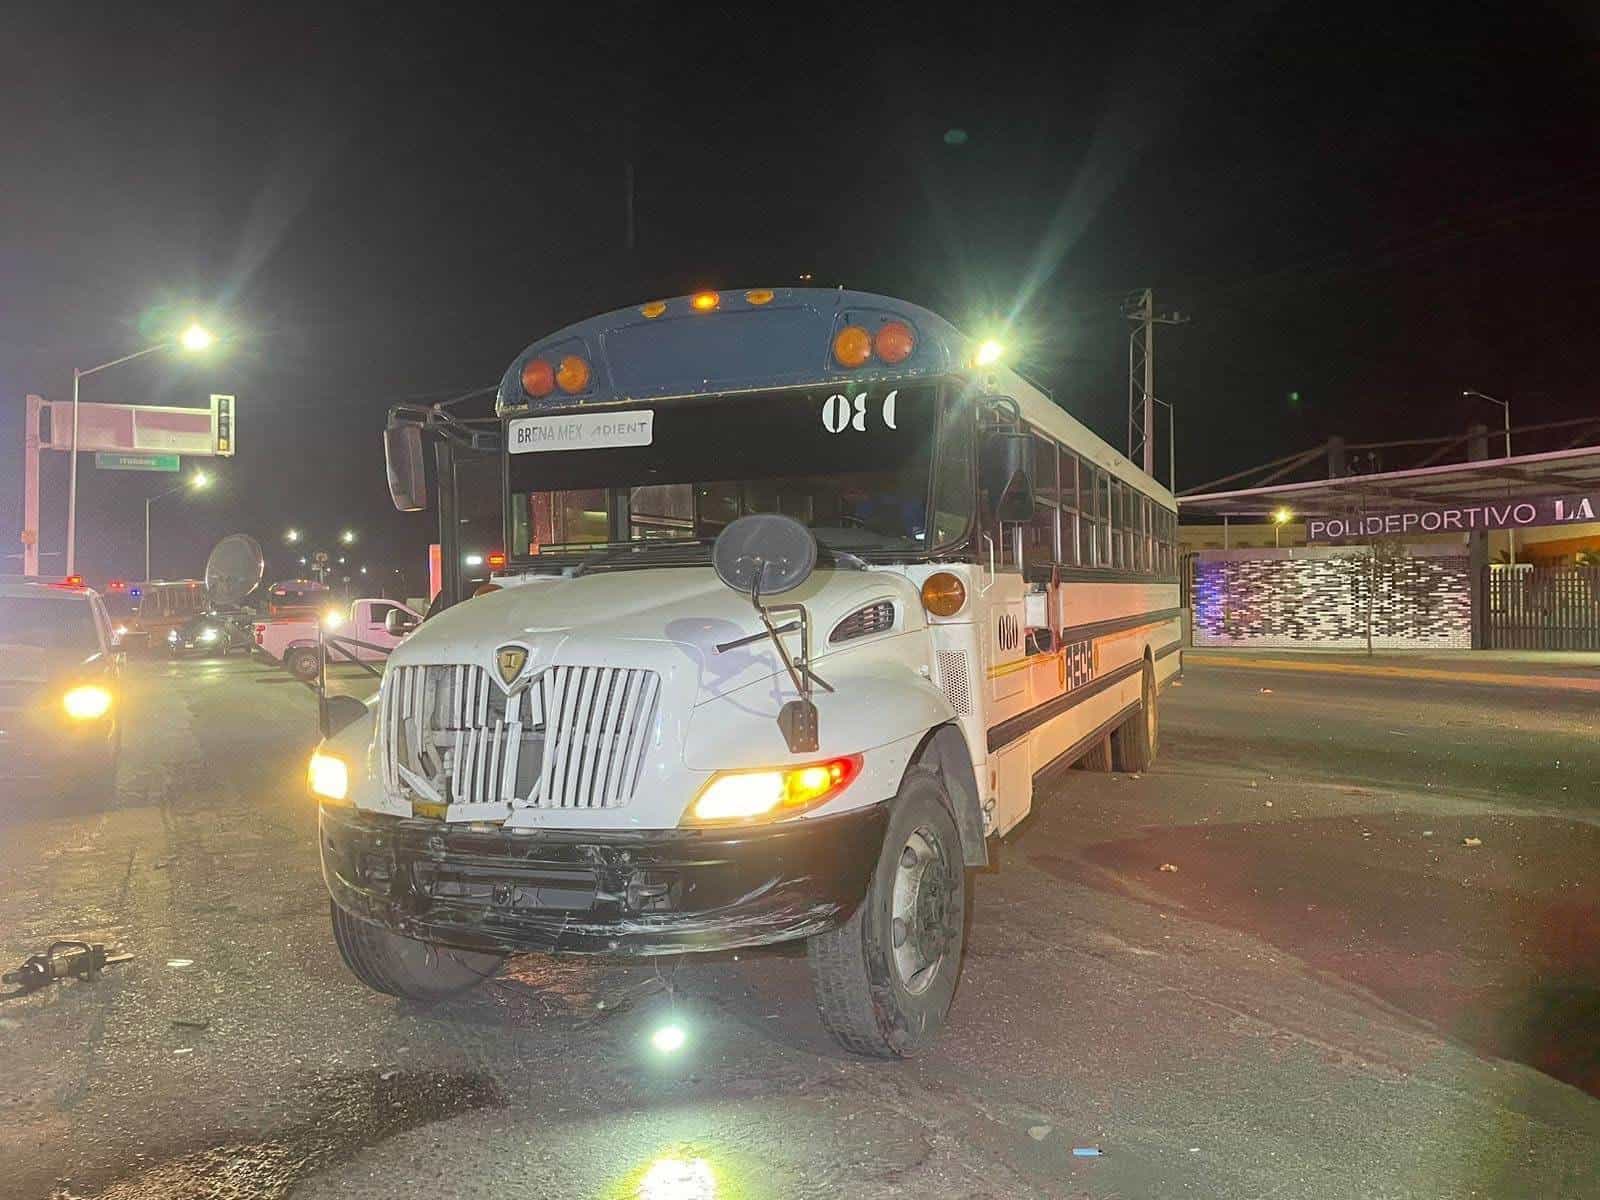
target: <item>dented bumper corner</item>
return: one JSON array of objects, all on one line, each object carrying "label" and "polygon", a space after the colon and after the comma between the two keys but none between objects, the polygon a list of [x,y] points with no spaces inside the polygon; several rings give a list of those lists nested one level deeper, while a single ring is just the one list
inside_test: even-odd
[{"label": "dented bumper corner", "polygon": [[324,879],[334,901],[349,914],[417,939],[474,949],[643,955],[728,949],[808,937],[846,920],[863,898],[879,854],[887,820],[886,803],[841,814],[748,829],[680,829],[624,832],[467,830],[431,821],[397,818],[346,807],[322,808],[320,842]]}]

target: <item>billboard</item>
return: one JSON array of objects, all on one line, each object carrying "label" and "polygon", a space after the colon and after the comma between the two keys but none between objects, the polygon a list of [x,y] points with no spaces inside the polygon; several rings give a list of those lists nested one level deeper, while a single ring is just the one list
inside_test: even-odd
[{"label": "billboard", "polygon": [[[235,453],[236,434],[233,396],[212,394],[209,409],[93,403],[79,403],[78,450],[99,453],[148,453],[199,456],[231,456]],[[53,401],[46,404],[50,414],[48,438],[41,438],[41,448],[69,452],[73,447],[73,407],[70,401]]]}]

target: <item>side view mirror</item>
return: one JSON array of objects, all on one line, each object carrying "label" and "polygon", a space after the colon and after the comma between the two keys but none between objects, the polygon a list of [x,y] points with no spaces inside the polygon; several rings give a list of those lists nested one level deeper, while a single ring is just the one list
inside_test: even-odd
[{"label": "side view mirror", "polygon": [[357,698],[345,695],[325,696],[319,715],[320,734],[325,738],[332,736],[366,715],[368,710],[366,705]]},{"label": "side view mirror", "polygon": [[400,637],[408,634],[417,628],[419,623],[418,619],[409,613],[397,608],[390,608],[384,619],[384,625],[386,632],[392,636]]},{"label": "side view mirror", "polygon": [[[792,754],[815,753],[819,744],[818,712],[811,698],[813,683],[831,692],[832,688],[810,669],[810,622],[804,605],[764,605],[763,594],[778,594],[796,589],[811,575],[817,560],[817,544],[810,530],[795,519],[777,514],[752,514],[734,520],[718,536],[712,551],[713,565],[720,580],[734,590],[748,595],[764,628],[761,632],[716,645],[719,654],[766,638],[772,642],[800,697],[784,703],[776,720]],[[797,631],[800,636],[799,656],[791,655],[781,636]],[[782,626],[773,625],[773,616],[794,616]]]},{"label": "side view mirror", "polygon": [[421,425],[414,422],[393,419],[383,432],[388,485],[393,503],[400,512],[425,511],[429,502],[425,471],[425,460]]},{"label": "side view mirror", "polygon": [[986,434],[982,447],[980,479],[991,510],[999,521],[1011,523],[1030,521],[1034,516],[1035,504],[1031,478],[1030,439],[1025,432],[1006,430],[993,430]]}]

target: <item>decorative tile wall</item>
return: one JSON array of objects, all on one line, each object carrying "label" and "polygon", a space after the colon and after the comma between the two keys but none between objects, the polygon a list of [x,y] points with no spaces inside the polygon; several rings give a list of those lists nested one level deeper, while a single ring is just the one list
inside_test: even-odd
[{"label": "decorative tile wall", "polygon": [[1196,556],[1193,589],[1193,645],[1277,648],[1367,649],[1370,606],[1371,644],[1376,649],[1425,648],[1471,648],[1471,581],[1464,546],[1416,546],[1380,551],[1375,560],[1364,547],[1324,547],[1283,550],[1205,551]]}]

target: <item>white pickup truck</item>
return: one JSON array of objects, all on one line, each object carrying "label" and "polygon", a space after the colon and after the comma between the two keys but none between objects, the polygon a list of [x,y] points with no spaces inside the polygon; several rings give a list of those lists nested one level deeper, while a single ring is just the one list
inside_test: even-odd
[{"label": "white pickup truck", "polygon": [[[379,598],[353,600],[347,614],[332,609],[319,618],[330,640],[329,661],[333,664],[353,658],[360,661],[382,660],[423,617],[404,603]],[[273,619],[253,624],[254,651],[283,666],[296,677],[306,682],[315,679],[318,673],[317,634],[318,617],[308,616]],[[391,613],[397,613],[394,633],[389,629]]]}]

